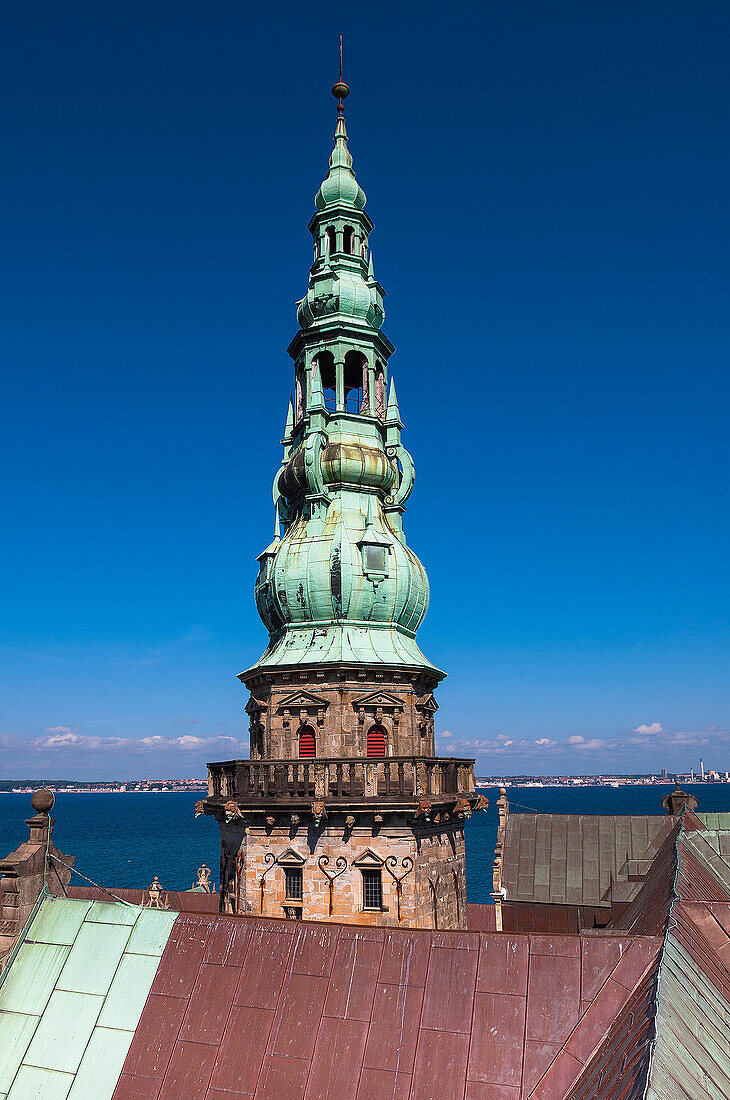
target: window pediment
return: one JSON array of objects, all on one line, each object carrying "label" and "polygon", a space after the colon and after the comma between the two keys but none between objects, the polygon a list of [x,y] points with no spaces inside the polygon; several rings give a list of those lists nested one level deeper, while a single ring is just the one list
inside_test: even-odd
[{"label": "window pediment", "polygon": [[301,855],[292,848],[289,848],[275,861],[282,866],[297,867],[302,867],[306,861]]},{"label": "window pediment", "polygon": [[290,694],[281,700],[278,704],[277,710],[289,709],[290,710],[305,709],[310,707],[325,708],[329,706],[329,700],[323,696],[307,691],[299,690]]},{"label": "window pediment", "polygon": [[379,870],[383,867],[385,860],[379,856],[371,849],[366,849],[358,858],[352,861],[352,865],[361,869],[372,869]]},{"label": "window pediment", "polygon": [[417,701],[417,707],[422,710],[427,711],[434,714],[439,708],[438,704],[435,699],[433,693],[428,693],[428,694],[420,697]]},{"label": "window pediment", "polygon": [[355,707],[394,708],[404,709],[405,705],[405,701],[401,698],[388,692],[382,691],[373,691],[352,701]]},{"label": "window pediment", "polygon": [[250,716],[263,710],[266,710],[268,705],[265,701],[260,700],[251,695],[245,707],[245,710]]}]

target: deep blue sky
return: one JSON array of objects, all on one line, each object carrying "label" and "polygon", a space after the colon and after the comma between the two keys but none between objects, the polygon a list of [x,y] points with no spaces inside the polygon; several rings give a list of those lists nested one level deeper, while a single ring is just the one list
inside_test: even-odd
[{"label": "deep blue sky", "polygon": [[388,290],[386,330],[398,350],[391,363],[418,475],[406,518],[407,539],[429,568],[433,601],[419,638],[426,654],[451,675],[439,691],[441,746],[477,756],[480,773],[621,770],[729,766],[728,375],[730,8],[726,3],[498,3],[243,4],[243,2],[6,3],[0,45],[0,355],[3,366],[2,651],[0,775],[202,775],[202,761],[242,751],[230,738],[245,738],[244,690],[234,677],[264,649],[265,633],[253,606],[254,559],[271,537],[270,491],[292,376],[286,347],[295,331],[294,301],[304,293],[311,248],[306,226],[331,147],[338,32],[344,31],[350,146],[373,220],[376,273]]}]

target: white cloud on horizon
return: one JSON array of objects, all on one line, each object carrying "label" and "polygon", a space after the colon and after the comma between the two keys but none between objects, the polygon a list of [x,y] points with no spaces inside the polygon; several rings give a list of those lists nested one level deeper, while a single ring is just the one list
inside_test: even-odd
[{"label": "white cloud on horizon", "polygon": [[654,722],[650,724],[642,724],[636,727],[633,731],[635,733],[645,735],[652,735],[664,732],[662,724],[658,722]]},{"label": "white cloud on horizon", "polygon": [[47,752],[56,753],[128,754],[132,756],[156,753],[171,754],[192,753],[201,754],[215,748],[226,750],[229,755],[246,745],[243,741],[232,736],[220,734],[207,737],[184,735],[177,737],[166,737],[155,735],[142,738],[90,736],[73,732],[69,727],[52,727],[45,731],[46,735],[33,738],[28,738],[13,734],[0,735],[0,747],[8,751],[25,752],[37,757]]}]

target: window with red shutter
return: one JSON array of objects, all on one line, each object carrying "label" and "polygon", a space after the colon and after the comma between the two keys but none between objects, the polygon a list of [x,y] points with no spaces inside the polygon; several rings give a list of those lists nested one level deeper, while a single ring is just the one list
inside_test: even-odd
[{"label": "window with red shutter", "polygon": [[315,735],[314,731],[311,727],[307,726],[300,730],[299,735],[298,754],[300,758],[314,758],[316,754],[315,747]]},{"label": "window with red shutter", "polygon": [[381,726],[375,725],[370,728],[367,737],[367,755],[370,757],[384,757],[386,754],[385,729]]}]

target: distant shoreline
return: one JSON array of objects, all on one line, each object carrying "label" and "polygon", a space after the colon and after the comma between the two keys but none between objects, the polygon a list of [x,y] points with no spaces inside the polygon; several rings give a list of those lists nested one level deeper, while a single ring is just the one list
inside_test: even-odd
[{"label": "distant shoreline", "polygon": [[[189,794],[207,793],[207,787],[195,788],[155,790],[125,790],[101,788],[63,788],[59,789],[48,787],[55,794],[76,793],[87,794]],[[21,788],[23,789],[0,790],[0,795],[32,794],[36,788]]]}]

